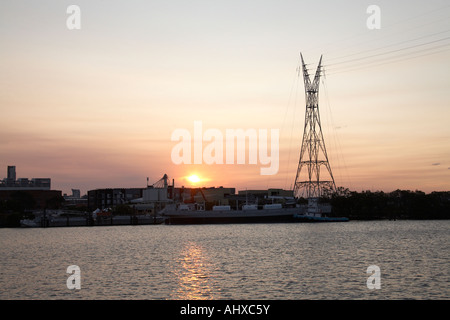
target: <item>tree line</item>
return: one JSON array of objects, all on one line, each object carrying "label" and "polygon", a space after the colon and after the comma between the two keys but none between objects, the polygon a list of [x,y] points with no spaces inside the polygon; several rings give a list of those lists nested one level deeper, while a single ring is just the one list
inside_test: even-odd
[{"label": "tree line", "polygon": [[[442,192],[432,192],[428,194],[422,191],[398,190],[388,193],[381,191],[363,191],[361,192],[351,191],[347,188],[339,187],[335,192],[323,200],[332,204],[332,211],[331,216],[342,217],[347,217],[351,220],[372,220],[389,219],[393,220],[402,219],[450,219],[450,191]],[[20,225],[19,220],[25,218],[33,218],[34,216],[30,211],[36,207],[36,200],[30,195],[25,192],[17,192],[12,195],[10,199],[6,200],[0,201],[0,227],[16,227]],[[46,201],[46,208],[53,209],[59,208],[64,205],[64,197],[55,197]],[[125,204],[114,209],[112,214],[130,214],[134,210]],[[299,199],[297,203],[304,204],[308,202],[304,199]],[[208,204],[206,209],[212,209],[213,202]]]},{"label": "tree line", "polygon": [[333,216],[344,216],[350,219],[355,220],[400,219],[450,219],[450,191],[442,192],[432,192],[428,194],[418,190],[414,191],[408,190],[396,190],[392,192],[386,193],[382,191],[367,191],[357,192],[341,187],[339,187],[329,200],[333,208],[332,213]]}]

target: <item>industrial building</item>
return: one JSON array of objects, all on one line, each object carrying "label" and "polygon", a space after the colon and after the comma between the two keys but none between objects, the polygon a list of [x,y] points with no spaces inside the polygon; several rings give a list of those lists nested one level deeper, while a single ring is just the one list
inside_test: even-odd
[{"label": "industrial building", "polygon": [[104,189],[89,190],[87,194],[88,198],[88,206],[89,210],[102,209],[111,208],[118,205],[123,204],[127,204],[134,200],[143,198],[143,192],[144,188],[106,188]]},{"label": "industrial building", "polygon": [[170,186],[167,174],[162,178],[152,185],[147,184],[147,188],[120,188],[98,189],[88,191],[88,206],[89,210],[103,209],[112,208],[117,205],[126,204],[131,206],[136,214],[154,213],[159,211],[169,204],[182,203],[206,209],[216,206],[232,206],[237,208],[243,205],[247,201],[261,204],[277,202],[287,203],[293,201],[293,191],[280,189],[256,190],[243,190],[236,194],[236,188],[221,187],[174,187],[174,180]]},{"label": "industrial building", "polygon": [[246,190],[238,191],[238,195],[240,196],[244,196],[248,195],[253,196],[259,198],[268,198],[279,197],[288,198],[293,197],[293,191],[291,190],[277,189],[269,189],[265,190]]},{"label": "industrial building", "polygon": [[28,199],[32,199],[32,206],[25,208],[29,210],[40,209],[45,209],[51,207],[57,206],[61,203],[62,199],[62,192],[58,190],[35,190],[31,189],[21,190],[15,190],[7,189],[0,188],[0,201],[6,201],[15,200],[19,201],[24,198]]},{"label": "industrial building", "polygon": [[72,194],[70,195],[64,194],[63,196],[65,201],[65,205],[67,208],[86,207],[88,203],[87,195],[81,196],[81,191],[78,189],[72,189]]},{"label": "industrial building", "polygon": [[28,210],[37,209],[44,209],[49,207],[56,206],[61,202],[62,198],[61,191],[55,190],[51,190],[51,178],[34,178],[30,179],[26,178],[22,178],[16,179],[16,166],[7,166],[7,177],[1,180],[0,181],[0,201],[17,201],[22,202],[26,200],[27,204],[26,205]]},{"label": "industrial building", "polygon": [[204,203],[208,202],[213,203],[217,205],[228,205],[230,197],[235,194],[235,188],[226,188],[222,187],[184,188],[186,187],[176,188],[173,189],[173,195],[172,199],[176,202],[193,203]]}]

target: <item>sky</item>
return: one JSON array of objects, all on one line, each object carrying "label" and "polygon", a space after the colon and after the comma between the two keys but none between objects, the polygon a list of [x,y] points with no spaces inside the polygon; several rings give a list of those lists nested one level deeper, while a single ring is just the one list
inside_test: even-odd
[{"label": "sky", "polygon": [[[312,74],[322,54],[324,71],[320,85],[319,105],[325,142],[336,185],[356,191],[366,190],[390,192],[397,189],[420,190],[427,192],[450,190],[450,29],[448,25],[450,6],[446,0],[414,1],[330,1],[271,0],[183,1],[179,0],[149,1],[17,1],[1,0],[0,5],[0,179],[6,177],[7,165],[15,165],[18,178],[52,178],[52,188],[70,194],[72,189],[80,189],[82,193],[98,188],[125,187],[143,187],[157,181],[166,173],[179,186],[194,185],[186,178],[195,174],[201,179],[196,185],[210,187],[233,187],[237,190],[277,188],[291,189],[295,179],[304,126],[305,100],[303,80],[297,73],[301,52]],[[262,163],[252,164],[175,164],[171,152],[178,142],[171,139],[175,130],[184,129],[194,135],[194,121],[200,121],[204,132],[210,128],[225,135],[227,129],[279,131],[279,171],[272,175],[261,175]],[[76,4],[81,11],[77,18],[66,8]],[[67,24],[76,18],[80,28],[70,29]],[[379,15],[367,9],[376,4],[380,10]],[[369,28],[368,20],[378,23],[379,28]]]}]

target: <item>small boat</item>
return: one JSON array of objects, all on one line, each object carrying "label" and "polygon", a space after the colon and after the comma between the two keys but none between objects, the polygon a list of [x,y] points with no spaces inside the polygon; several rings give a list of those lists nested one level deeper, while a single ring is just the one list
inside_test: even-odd
[{"label": "small boat", "polygon": [[335,217],[323,216],[324,210],[331,214],[331,206],[320,204],[318,198],[309,198],[307,207],[305,211],[300,214],[294,214],[294,219],[300,222],[346,222],[350,220],[345,217]]},{"label": "small boat", "polygon": [[37,227],[41,226],[37,223],[36,219],[23,219],[19,221],[21,222],[20,223],[21,227],[26,227],[24,228],[33,227]]}]

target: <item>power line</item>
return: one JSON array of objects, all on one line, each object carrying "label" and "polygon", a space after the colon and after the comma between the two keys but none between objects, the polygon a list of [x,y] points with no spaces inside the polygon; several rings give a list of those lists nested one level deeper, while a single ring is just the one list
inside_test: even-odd
[{"label": "power line", "polygon": [[[377,61],[368,63],[361,65],[359,65],[359,67],[351,69],[345,68],[335,69],[334,71],[332,68],[331,73],[328,73],[329,76],[334,75],[340,73],[349,72],[375,67],[381,66],[387,64],[398,62],[402,62],[404,61],[418,58],[431,55],[445,52],[449,50],[450,50],[450,48],[445,48],[447,49],[432,52],[428,52],[417,56],[412,56],[404,58],[400,57],[405,55],[402,55],[393,57],[390,59],[394,58],[396,60],[391,60]],[[434,49],[449,46],[450,44],[450,43],[436,47],[432,48],[431,49]],[[430,49],[424,49],[426,50],[420,50],[422,51],[412,53],[412,54],[417,53],[424,51],[429,51]],[[410,56],[411,53],[406,54]],[[379,63],[375,63],[377,62],[381,62]]]},{"label": "power line", "polygon": [[413,39],[411,39],[392,44],[381,47],[375,49],[371,49],[362,51],[355,53],[334,58],[327,59],[328,61],[332,61],[350,57],[355,56],[366,53],[380,50],[396,46],[402,44],[419,40],[432,37],[440,34],[450,32],[450,30],[444,30],[446,31],[438,32],[433,34],[429,34],[424,36]]},{"label": "power line", "polygon": [[387,55],[393,53],[411,49],[439,42],[445,41],[450,39],[450,37],[445,37],[447,38],[443,38],[436,40],[431,41],[424,43],[418,44],[411,46],[380,53],[367,56],[359,58],[352,59],[345,61],[327,65],[328,67],[333,66],[351,63],[358,61],[369,59],[380,56]]},{"label": "power line", "polygon": [[[323,50],[323,46],[318,46],[314,50],[319,50],[328,57],[328,61],[331,61],[345,57],[341,52],[340,57],[336,58],[331,57],[337,52],[341,51],[341,48],[347,50],[352,47],[358,47],[366,43],[373,43],[374,41],[373,37],[368,37],[368,31],[364,31],[364,32],[344,38],[339,39],[335,42],[331,43],[332,44],[328,43],[328,46],[337,44],[340,46],[336,49],[329,49]],[[445,12],[444,10],[450,7],[450,5],[446,5],[441,7],[433,9],[429,11],[421,13],[421,14],[398,21],[383,27],[383,31],[390,31],[386,36],[386,34],[380,35],[384,41],[386,38],[399,33],[404,33],[404,30],[390,30],[394,27],[401,25],[408,21],[415,20],[424,16],[428,16],[433,13],[438,12]],[[449,20],[447,14],[444,18],[438,19],[433,16],[431,21],[424,24],[417,23],[412,26],[408,26],[408,31],[414,30],[419,28],[422,30],[426,26],[440,22]],[[368,41],[359,41],[354,44],[349,46],[344,44],[345,42],[353,39],[362,37],[363,35]],[[449,31],[447,30],[435,33],[435,35],[447,32]],[[408,41],[397,43],[398,44],[404,43],[415,40],[406,40]],[[304,50],[305,52],[313,51],[314,49]],[[426,37],[426,36],[415,39],[417,40]],[[354,56],[358,54],[350,54],[350,56]],[[390,47],[394,45],[390,45],[385,47]]]}]

